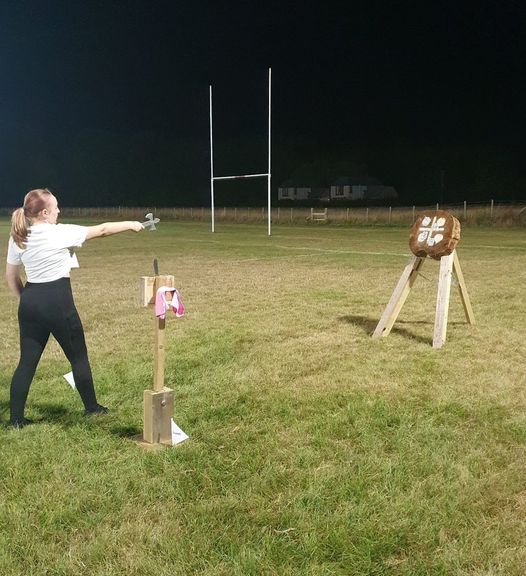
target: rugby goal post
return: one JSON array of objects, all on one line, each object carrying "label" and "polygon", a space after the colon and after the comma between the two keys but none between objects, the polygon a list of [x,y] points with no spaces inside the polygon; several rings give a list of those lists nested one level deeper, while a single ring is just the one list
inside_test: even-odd
[{"label": "rugby goal post", "polygon": [[215,233],[215,212],[214,189],[214,182],[220,180],[232,180],[248,178],[258,178],[262,177],[267,178],[267,194],[268,230],[268,235],[271,236],[271,68],[268,69],[268,169],[267,173],[248,174],[229,176],[214,176],[213,148],[213,111],[212,104],[212,85],[209,86],[209,108],[210,130],[210,178],[211,200],[211,231]]}]

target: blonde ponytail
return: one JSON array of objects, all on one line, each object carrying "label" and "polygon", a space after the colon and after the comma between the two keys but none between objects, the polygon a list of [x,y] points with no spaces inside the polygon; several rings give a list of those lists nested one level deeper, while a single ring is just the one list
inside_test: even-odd
[{"label": "blonde ponytail", "polygon": [[52,194],[50,190],[46,188],[30,190],[24,197],[23,208],[18,208],[13,212],[11,222],[11,235],[14,241],[19,247],[23,249],[29,232],[29,228],[32,224],[33,220],[38,217],[39,213],[44,209],[48,207]]},{"label": "blonde ponytail", "polygon": [[11,236],[18,247],[24,249],[24,243],[27,239],[28,229],[30,224],[28,220],[25,215],[24,208],[18,208],[13,212],[11,220]]}]

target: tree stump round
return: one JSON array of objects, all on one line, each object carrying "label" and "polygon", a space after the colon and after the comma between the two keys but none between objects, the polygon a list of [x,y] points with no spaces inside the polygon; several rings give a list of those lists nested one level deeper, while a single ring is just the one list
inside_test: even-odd
[{"label": "tree stump round", "polygon": [[409,245],[412,252],[419,257],[430,257],[437,260],[452,253],[455,249],[459,241],[461,228],[459,220],[454,217],[446,211],[438,210],[431,210],[433,211],[419,213],[416,220],[411,229],[410,234]]}]

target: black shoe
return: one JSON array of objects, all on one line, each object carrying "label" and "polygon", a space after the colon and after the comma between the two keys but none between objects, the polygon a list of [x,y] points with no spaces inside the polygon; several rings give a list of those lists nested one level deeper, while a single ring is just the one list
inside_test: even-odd
[{"label": "black shoe", "polygon": [[23,419],[11,420],[9,421],[8,426],[8,427],[13,428],[20,429],[24,427],[33,423],[33,421],[29,419],[25,418],[21,418]]},{"label": "black shoe", "polygon": [[108,408],[98,404],[94,408],[90,409],[86,409],[84,412],[84,416],[87,416],[99,414],[104,414],[108,413],[109,409]]}]

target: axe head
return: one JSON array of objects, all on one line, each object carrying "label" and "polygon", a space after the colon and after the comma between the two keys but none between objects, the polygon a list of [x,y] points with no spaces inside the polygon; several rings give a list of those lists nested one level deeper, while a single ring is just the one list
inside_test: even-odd
[{"label": "axe head", "polygon": [[149,213],[145,215],[146,221],[142,223],[143,227],[147,228],[151,231],[157,230],[156,229],[155,224],[159,222],[159,219],[154,217],[152,213]]}]

